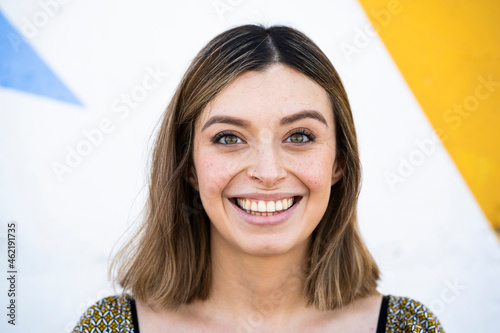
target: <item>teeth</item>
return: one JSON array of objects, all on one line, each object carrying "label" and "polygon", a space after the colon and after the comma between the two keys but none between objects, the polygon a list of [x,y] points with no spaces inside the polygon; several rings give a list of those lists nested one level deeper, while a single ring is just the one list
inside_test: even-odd
[{"label": "teeth", "polygon": [[283,209],[283,205],[281,200],[277,200],[279,201],[276,201],[275,209],[278,211],[284,210]]},{"label": "teeth", "polygon": [[276,214],[278,212],[286,210],[292,206],[294,202],[294,197],[275,201],[265,201],[261,200],[257,201],[252,201],[248,199],[241,198],[237,198],[237,202],[240,207],[245,210],[255,215],[264,216],[268,216]]}]

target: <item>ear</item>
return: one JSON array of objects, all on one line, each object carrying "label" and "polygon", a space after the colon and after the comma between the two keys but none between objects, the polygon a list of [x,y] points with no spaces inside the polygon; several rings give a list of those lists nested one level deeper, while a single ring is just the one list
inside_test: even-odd
[{"label": "ear", "polygon": [[332,186],[338,182],[342,177],[343,173],[343,163],[337,159],[334,164],[333,169],[331,182],[331,186]]},{"label": "ear", "polygon": [[194,165],[192,165],[188,173],[188,182],[195,190],[199,192],[199,186],[197,177],[197,173],[195,168]]}]

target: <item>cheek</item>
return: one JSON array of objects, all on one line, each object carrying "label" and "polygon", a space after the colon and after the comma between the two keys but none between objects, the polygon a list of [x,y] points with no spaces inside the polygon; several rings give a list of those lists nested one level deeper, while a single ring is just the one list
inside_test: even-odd
[{"label": "cheek", "polygon": [[295,169],[302,182],[308,186],[311,190],[325,188],[330,188],[334,159],[330,154],[323,154],[319,153],[317,154],[313,154],[295,161],[296,168]]},{"label": "cheek", "polygon": [[208,197],[218,196],[219,198],[221,193],[234,175],[235,164],[234,161],[227,160],[216,154],[205,154],[200,157],[201,163],[197,167],[197,172],[199,185],[201,194]]}]

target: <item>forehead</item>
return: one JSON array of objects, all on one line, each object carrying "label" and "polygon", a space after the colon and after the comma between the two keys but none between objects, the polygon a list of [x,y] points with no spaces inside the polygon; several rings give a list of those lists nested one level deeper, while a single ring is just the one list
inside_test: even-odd
[{"label": "forehead", "polygon": [[230,115],[245,118],[252,120],[277,118],[278,119],[296,112],[304,110],[315,110],[323,114],[329,124],[333,124],[333,112],[329,97],[326,91],[312,79],[296,70],[282,64],[276,64],[263,71],[249,71],[241,74],[218,94],[213,100],[209,102],[200,115],[198,122],[202,124],[209,118],[216,115]]}]

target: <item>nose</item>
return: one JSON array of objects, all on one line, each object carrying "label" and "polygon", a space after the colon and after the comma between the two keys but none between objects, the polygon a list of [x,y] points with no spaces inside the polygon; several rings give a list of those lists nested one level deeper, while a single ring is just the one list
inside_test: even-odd
[{"label": "nose", "polygon": [[261,141],[261,142],[257,148],[254,157],[254,164],[249,168],[248,175],[249,177],[267,187],[271,187],[275,186],[286,177],[287,173],[282,163],[282,159],[280,155],[279,147],[275,145],[267,140]]}]

